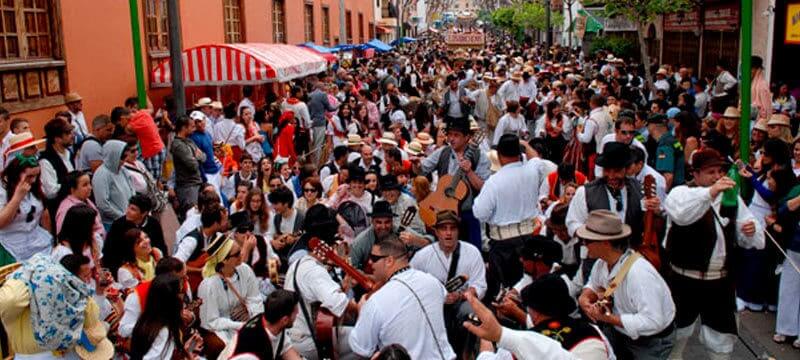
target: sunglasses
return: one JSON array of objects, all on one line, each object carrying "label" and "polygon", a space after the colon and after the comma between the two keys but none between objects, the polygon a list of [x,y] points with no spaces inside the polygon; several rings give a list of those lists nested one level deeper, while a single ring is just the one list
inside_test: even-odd
[{"label": "sunglasses", "polygon": [[389,257],[389,255],[378,255],[372,254],[370,253],[368,257],[368,261],[374,263],[376,263],[382,259]]},{"label": "sunglasses", "polygon": [[239,257],[241,253],[242,252],[235,252],[237,253],[230,254],[226,257],[226,261],[228,259],[235,258]]},{"label": "sunglasses", "polygon": [[634,130],[619,130],[619,132],[623,135],[633,135],[637,132]]},{"label": "sunglasses", "polygon": [[306,193],[312,193],[316,191],[314,188],[305,188],[302,190]]}]

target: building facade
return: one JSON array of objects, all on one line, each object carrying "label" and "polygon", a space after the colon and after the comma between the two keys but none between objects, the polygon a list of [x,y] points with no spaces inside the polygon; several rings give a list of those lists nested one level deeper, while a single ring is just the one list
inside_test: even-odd
[{"label": "building facade", "polygon": [[[35,133],[41,134],[42,125],[63,108],[63,94],[77,91],[84,99],[84,112],[88,121],[98,114],[108,114],[114,106],[120,106],[126,98],[136,94],[135,71],[129,5],[129,1],[61,0],[5,0],[0,5],[3,16],[0,31],[0,105],[10,110],[14,116],[30,119]],[[340,43],[339,0],[179,0],[183,48],[210,43],[250,42],[299,44],[308,41],[330,46]],[[149,74],[154,65],[168,58],[169,49],[168,18],[166,0],[137,0],[146,80],[150,84]],[[346,42],[363,43],[373,37],[374,19],[371,1],[359,0],[345,0]],[[211,89],[187,88],[189,101],[201,95],[214,95]],[[157,105],[169,89],[151,89],[148,84],[148,93]]]}]

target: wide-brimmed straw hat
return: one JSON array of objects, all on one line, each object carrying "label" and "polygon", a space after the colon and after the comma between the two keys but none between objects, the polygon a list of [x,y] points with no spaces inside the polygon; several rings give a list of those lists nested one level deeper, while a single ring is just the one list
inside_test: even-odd
[{"label": "wide-brimmed straw hat", "polygon": [[395,135],[391,132],[384,132],[381,138],[377,140],[377,142],[383,144],[387,144],[395,146],[398,146],[398,142],[396,140]]},{"label": "wide-brimmed straw hat", "polygon": [[41,144],[47,141],[44,139],[36,139],[31,132],[23,132],[21,133],[12,135],[9,139],[9,146],[3,155],[9,156],[17,152],[29,147],[33,147]]},{"label": "wide-brimmed straw hat", "polygon": [[581,239],[593,241],[607,241],[618,240],[626,238],[631,235],[631,227],[623,223],[620,217],[615,213],[609,210],[594,210],[589,215],[584,225],[577,229],[575,234]]}]

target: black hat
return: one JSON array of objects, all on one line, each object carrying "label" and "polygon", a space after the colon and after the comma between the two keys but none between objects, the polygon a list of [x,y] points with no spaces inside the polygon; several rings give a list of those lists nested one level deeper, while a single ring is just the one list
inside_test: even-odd
[{"label": "black hat", "polygon": [[389,174],[381,177],[380,180],[380,190],[400,190],[403,186],[397,181],[397,176]]},{"label": "black hat", "polygon": [[453,118],[447,123],[446,130],[447,131],[453,130],[458,131],[466,135],[471,133],[470,129],[470,125],[468,120],[465,116],[461,118]]},{"label": "black hat", "polygon": [[516,134],[503,134],[499,140],[497,146],[497,151],[499,155],[506,157],[518,157],[521,153],[519,138]]},{"label": "black hat", "polygon": [[303,221],[303,229],[307,235],[318,236],[325,241],[331,241],[337,233],[339,225],[336,219],[336,212],[324,205],[320,204],[315,204],[306,211]]},{"label": "black hat", "polygon": [[523,289],[520,295],[523,303],[525,307],[530,308],[539,313],[556,318],[563,318],[567,317],[575,311],[576,307],[574,299],[569,295],[569,291],[565,282],[559,275],[553,274],[548,274],[538,279]]},{"label": "black hat", "polygon": [[562,247],[554,241],[546,238],[543,236],[537,235],[524,242],[520,255],[524,259],[534,261],[541,261],[549,266],[552,266],[552,264],[561,261],[563,252]]},{"label": "black hat", "polygon": [[242,229],[246,229],[253,230],[253,224],[250,219],[246,211],[240,211],[230,215],[229,220],[230,228],[236,230]]},{"label": "black hat", "polygon": [[373,218],[380,217],[393,217],[397,215],[393,213],[391,206],[387,201],[382,200],[374,203],[372,212],[368,215]]},{"label": "black hat", "polygon": [[654,113],[649,116],[646,121],[648,125],[651,124],[666,124],[668,121],[668,117],[663,114],[658,113]]},{"label": "black hat", "polygon": [[633,159],[629,146],[623,143],[617,142],[609,142],[604,145],[602,154],[598,155],[596,161],[596,165],[606,168],[618,169],[627,167],[631,164]]},{"label": "black hat", "polygon": [[349,167],[348,177],[347,181],[349,182],[347,183],[354,181],[359,181],[364,182],[365,180],[365,175],[366,177],[365,171],[359,166],[355,165]]}]

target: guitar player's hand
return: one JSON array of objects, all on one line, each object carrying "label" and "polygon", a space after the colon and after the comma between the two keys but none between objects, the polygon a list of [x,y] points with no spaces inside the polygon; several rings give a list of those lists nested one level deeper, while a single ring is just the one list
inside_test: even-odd
[{"label": "guitar player's hand", "polygon": [[462,158],[459,163],[459,166],[460,168],[463,172],[468,174],[469,173],[472,171],[472,164],[470,160]]},{"label": "guitar player's hand", "polygon": [[460,292],[452,292],[447,294],[445,300],[445,304],[452,304],[456,302],[461,299],[462,295]]},{"label": "guitar player's hand", "polygon": [[649,211],[659,212],[660,210],[660,200],[657,196],[647,199],[644,200],[645,209]]}]

